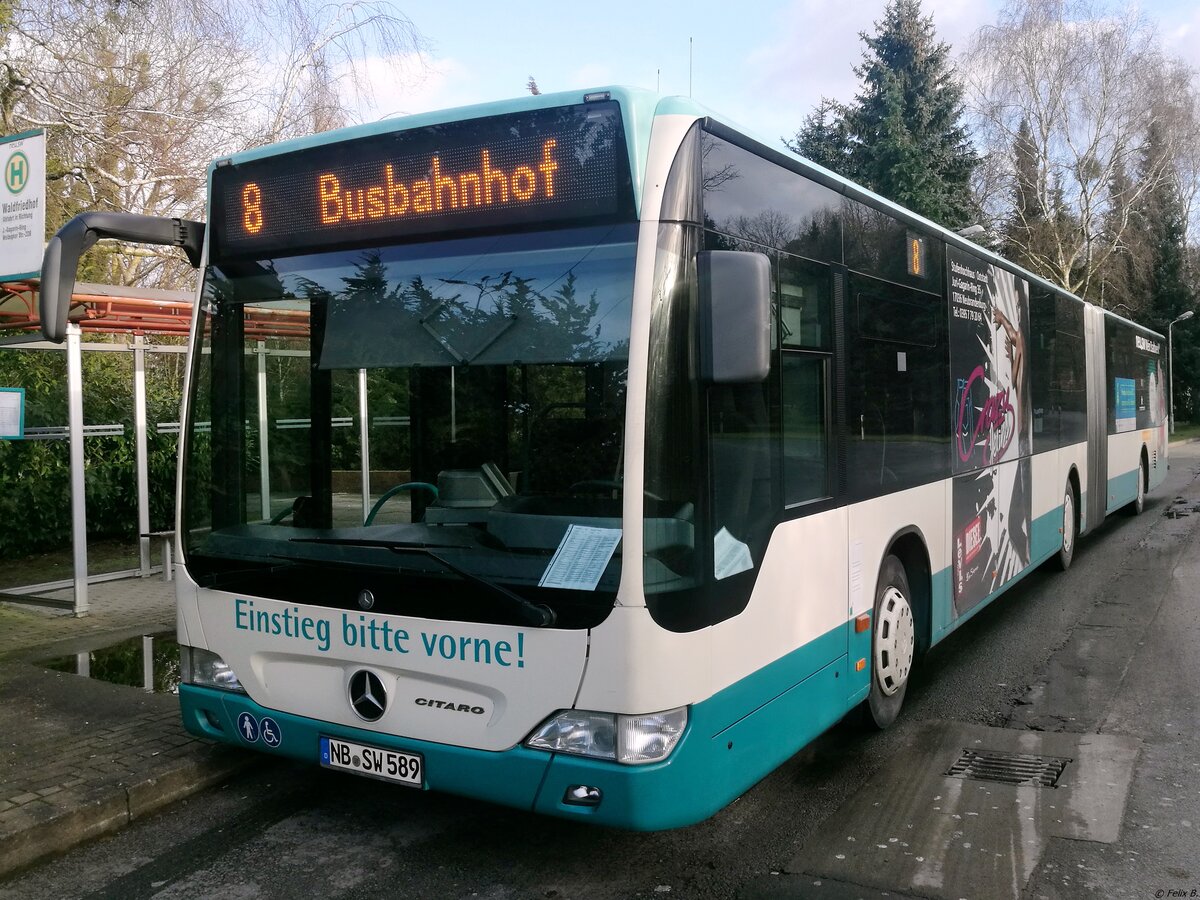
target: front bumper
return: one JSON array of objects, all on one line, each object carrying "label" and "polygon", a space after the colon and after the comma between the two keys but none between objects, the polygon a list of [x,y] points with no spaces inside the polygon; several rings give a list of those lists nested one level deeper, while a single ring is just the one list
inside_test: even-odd
[{"label": "front bumper", "polygon": [[[411,739],[327,723],[263,708],[245,695],[181,684],[180,695],[185,726],[192,734],[320,765],[320,736],[324,735],[368,745],[420,754],[424,757],[425,787],[549,815],[642,831],[665,830],[697,823],[723,808],[838,720],[866,693],[840,676],[847,671],[847,623],[691,707],[688,725],[670,757],[662,763],[633,766],[516,746],[497,753]],[[271,717],[279,731],[278,747],[265,746],[261,738],[249,742],[237,731],[238,716]],[[568,789],[579,784],[601,789],[603,798],[598,806],[579,806],[563,802]]]},{"label": "front bumper", "polygon": [[[181,684],[179,692],[185,728],[192,734],[242,747],[320,765],[320,736],[333,737],[368,745],[419,754],[424,758],[425,788],[468,797],[544,814],[637,830],[657,830],[690,824],[709,816],[728,801],[706,795],[704,782],[696,780],[686,752],[691,725],[667,762],[643,766],[631,766],[517,746],[497,753],[412,739],[338,725],[267,709],[243,694]],[[239,717],[246,712],[259,723],[268,716],[279,734],[276,746],[267,745],[259,732],[252,742],[238,729]],[[568,789],[579,784],[600,788],[604,797],[597,807],[581,806],[563,802]],[[397,784],[396,788],[401,796],[405,788]]]}]

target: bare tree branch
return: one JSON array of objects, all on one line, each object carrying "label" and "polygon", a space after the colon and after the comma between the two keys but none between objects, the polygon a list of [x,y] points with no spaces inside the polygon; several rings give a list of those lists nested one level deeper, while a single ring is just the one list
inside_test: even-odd
[{"label": "bare tree branch", "polygon": [[[0,33],[0,117],[5,133],[38,126],[48,131],[48,164],[54,189],[47,203],[52,224],[85,209],[111,209],[165,216],[202,217],[208,162],[256,145],[336,127],[352,120],[370,91],[365,66],[420,55],[425,41],[406,15],[377,0],[142,0],[132,4],[105,0],[15,0],[6,33]],[[150,280],[164,286],[180,286],[193,274],[170,254],[132,254],[127,247],[109,244],[103,252],[107,271],[99,274],[121,284]]]},{"label": "bare tree branch", "polygon": [[[1189,211],[1196,195],[1197,92],[1191,74],[1161,52],[1154,28],[1133,9],[1113,10],[1086,0],[1010,0],[995,25],[979,29],[960,62],[975,138],[988,162],[975,185],[994,228],[1007,234],[1011,246],[1034,270],[1074,292],[1102,300],[1105,268],[1129,244],[1130,211],[1167,179],[1183,181],[1190,174]],[[1027,124],[1038,167],[1033,185],[1018,186],[1014,150],[1022,120]],[[1145,158],[1150,134],[1157,127],[1167,151],[1154,161]],[[1026,203],[1014,202],[1020,191]]]}]

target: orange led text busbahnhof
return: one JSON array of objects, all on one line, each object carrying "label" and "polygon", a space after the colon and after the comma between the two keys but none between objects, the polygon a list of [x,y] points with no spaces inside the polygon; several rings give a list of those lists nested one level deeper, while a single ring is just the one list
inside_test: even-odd
[{"label": "orange led text busbahnhof", "polygon": [[382,182],[361,187],[345,188],[338,177],[330,172],[318,175],[318,195],[320,220],[323,225],[394,218],[415,214],[500,206],[540,199],[553,199],[555,190],[555,174],[558,168],[555,158],[557,140],[549,139],[543,143],[541,160],[534,165],[518,165],[510,170],[492,166],[489,149],[481,149],[479,168],[455,173],[443,173],[439,156],[432,156],[429,176],[406,182],[396,179],[392,164],[384,165]]}]

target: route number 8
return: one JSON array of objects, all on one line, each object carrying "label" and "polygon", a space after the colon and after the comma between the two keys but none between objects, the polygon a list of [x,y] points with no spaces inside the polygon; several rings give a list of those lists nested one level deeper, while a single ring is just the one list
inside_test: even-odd
[{"label": "route number 8", "polygon": [[242,193],[243,209],[243,223],[245,230],[251,234],[258,234],[262,229],[264,222],[262,207],[262,193],[260,187],[255,183],[249,183],[244,186]]}]

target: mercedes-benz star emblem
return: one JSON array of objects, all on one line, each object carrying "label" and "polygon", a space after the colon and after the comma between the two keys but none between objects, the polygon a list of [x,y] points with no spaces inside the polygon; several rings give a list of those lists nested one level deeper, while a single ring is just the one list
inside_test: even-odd
[{"label": "mercedes-benz star emblem", "polygon": [[380,678],[369,670],[359,670],[352,677],[349,684],[349,695],[351,706],[359,717],[367,721],[377,721],[384,713],[387,701],[385,688]]}]

